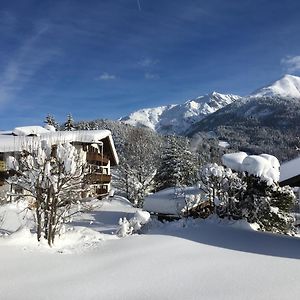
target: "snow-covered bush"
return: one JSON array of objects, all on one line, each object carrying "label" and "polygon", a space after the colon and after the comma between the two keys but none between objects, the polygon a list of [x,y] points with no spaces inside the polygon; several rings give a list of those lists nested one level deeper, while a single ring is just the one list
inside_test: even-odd
[{"label": "snow-covered bush", "polygon": [[32,151],[29,146],[27,151],[23,151],[17,158],[13,157],[9,157],[7,161],[8,167],[15,172],[15,175],[9,178],[8,182],[15,187],[15,196],[22,198],[28,197],[28,208],[34,211],[36,219],[36,229],[38,242],[44,237],[50,246],[54,243],[55,236],[59,233],[62,224],[69,220],[71,204],[78,202],[81,198],[81,192],[83,189],[83,181],[86,167],[84,155],[82,151],[77,151],[76,148],[69,143],[59,144],[54,147],[48,145],[46,141],[40,141],[39,147]]},{"label": "snow-covered bush", "polygon": [[215,164],[208,164],[200,170],[201,186],[208,195],[215,212],[221,218],[245,219],[251,223],[258,223],[260,230],[269,231],[287,234],[294,234],[294,218],[290,215],[290,211],[294,204],[295,198],[293,191],[290,187],[281,187],[272,179],[271,181],[264,176],[268,170],[260,177],[241,172],[232,172],[232,170]]},{"label": "snow-covered bush", "polygon": [[226,214],[228,216],[235,218],[240,217],[237,214],[236,204],[239,198],[240,193],[244,191],[246,187],[242,179],[238,174],[233,172],[230,168],[226,168],[218,165],[214,163],[205,165],[200,171],[200,185],[207,195],[215,212],[221,216]]},{"label": "snow-covered bush", "polygon": [[144,225],[148,223],[150,219],[150,215],[148,212],[144,211],[137,211],[134,215],[130,220],[127,220],[126,217],[122,218],[120,218],[119,223],[119,227],[116,233],[119,237],[123,237],[139,232]]}]

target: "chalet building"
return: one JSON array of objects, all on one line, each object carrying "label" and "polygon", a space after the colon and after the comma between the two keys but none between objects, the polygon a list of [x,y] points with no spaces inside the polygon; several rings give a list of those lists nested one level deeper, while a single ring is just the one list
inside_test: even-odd
[{"label": "chalet building", "polygon": [[295,188],[295,190],[297,196],[299,202],[300,198],[300,157],[299,157],[284,163],[282,165],[281,163],[280,174],[280,180],[279,182],[281,186],[289,185],[290,186]]},{"label": "chalet building", "polygon": [[300,157],[297,158],[289,161],[282,164],[281,163],[280,174],[280,184],[281,186],[288,185],[292,187],[300,187]]},{"label": "chalet building", "polygon": [[28,126],[24,127],[19,127],[10,132],[0,132],[0,192],[9,188],[6,179],[11,175],[11,171],[7,166],[7,158],[10,156],[16,157],[24,150],[32,149],[33,150],[40,146],[43,140],[54,147],[60,143],[70,142],[77,150],[83,150],[86,154],[86,161],[88,164],[88,173],[85,178],[86,183],[90,185],[90,194],[83,195],[83,197],[93,196],[102,197],[110,193],[111,187],[111,167],[117,165],[119,161],[110,130],[74,131],[54,131],[53,128],[46,129],[38,126]]}]

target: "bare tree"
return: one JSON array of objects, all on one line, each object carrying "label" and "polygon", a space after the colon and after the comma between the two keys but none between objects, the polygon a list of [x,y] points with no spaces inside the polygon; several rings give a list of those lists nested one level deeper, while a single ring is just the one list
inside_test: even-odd
[{"label": "bare tree", "polygon": [[120,158],[120,164],[116,172],[116,184],[118,188],[126,193],[126,197],[137,206],[141,206],[143,199],[153,184],[154,177],[156,173],[159,161],[159,157],[161,149],[161,137],[149,130],[140,128],[133,128],[126,136],[126,141],[123,150],[119,152]]},{"label": "bare tree", "polygon": [[58,144],[54,146],[49,145],[43,140],[38,147],[34,150],[23,151],[17,158],[13,157],[9,157],[8,162],[9,168],[15,171],[15,175],[9,178],[8,182],[16,188],[16,194],[20,197],[29,197],[29,208],[34,210],[36,218],[36,229],[38,242],[43,238],[47,239],[49,246],[53,245],[55,237],[60,230],[62,225],[70,218],[70,209],[72,204],[80,201],[86,167],[84,152],[76,150],[74,146],[69,143],[62,144]]}]

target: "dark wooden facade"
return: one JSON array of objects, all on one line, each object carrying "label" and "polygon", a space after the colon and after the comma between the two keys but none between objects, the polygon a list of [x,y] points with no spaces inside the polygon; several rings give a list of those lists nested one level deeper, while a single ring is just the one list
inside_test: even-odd
[{"label": "dark wooden facade", "polygon": [[283,186],[288,185],[292,187],[300,187],[300,175],[298,175],[293,177],[292,177],[280,182],[280,186]]}]

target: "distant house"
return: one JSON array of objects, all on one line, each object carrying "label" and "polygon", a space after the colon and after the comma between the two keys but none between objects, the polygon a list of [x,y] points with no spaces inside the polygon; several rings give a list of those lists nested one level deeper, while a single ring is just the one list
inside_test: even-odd
[{"label": "distant house", "polygon": [[280,180],[279,182],[281,186],[289,185],[290,186],[295,188],[295,190],[297,196],[299,202],[300,198],[300,157],[294,159],[281,164],[280,175]]},{"label": "distant house", "polygon": [[6,161],[8,156],[12,156],[16,157],[24,150],[29,148],[33,150],[37,147],[40,147],[41,142],[46,141],[54,148],[56,144],[70,142],[75,148],[83,150],[86,154],[86,161],[89,167],[89,171],[86,177],[86,181],[90,186],[90,194],[84,196],[96,196],[101,197],[108,194],[111,188],[111,166],[117,165],[119,161],[111,134],[109,130],[56,131],[46,129],[39,126],[27,126],[25,127],[19,127],[10,132],[0,132],[0,185],[2,189],[7,188],[6,180],[10,175],[10,171],[7,167]]},{"label": "distant house", "polygon": [[280,181],[279,181],[281,186],[288,185],[292,187],[300,187],[300,157],[299,157],[284,163],[282,165],[281,163],[280,174]]}]

